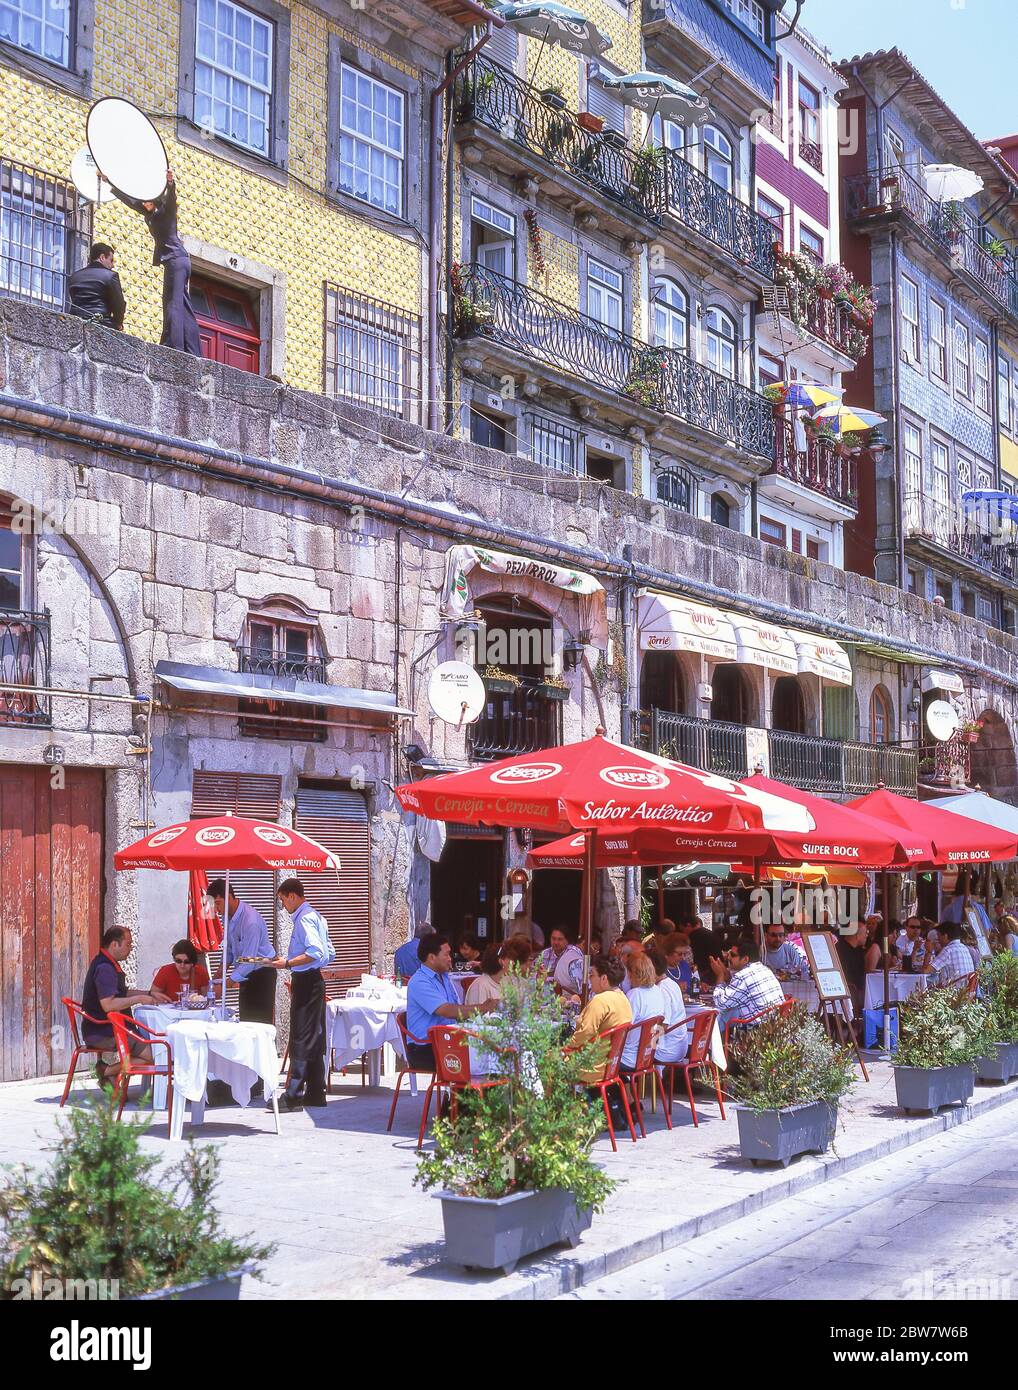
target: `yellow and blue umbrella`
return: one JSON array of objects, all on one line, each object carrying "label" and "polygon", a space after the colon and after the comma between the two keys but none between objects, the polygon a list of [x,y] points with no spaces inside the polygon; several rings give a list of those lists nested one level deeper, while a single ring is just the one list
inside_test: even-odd
[{"label": "yellow and blue umbrella", "polygon": [[806,380],[793,381],[776,383],[777,388],[785,392],[784,405],[794,409],[802,408],[811,411],[835,402],[840,402],[843,393],[842,389],[826,387],[819,383]]},{"label": "yellow and blue umbrella", "polygon": [[836,405],[832,404],[817,411],[814,416],[816,420],[828,423],[836,434],[847,432],[863,433],[886,423],[886,418],[876,412],[847,406],[842,404]]}]

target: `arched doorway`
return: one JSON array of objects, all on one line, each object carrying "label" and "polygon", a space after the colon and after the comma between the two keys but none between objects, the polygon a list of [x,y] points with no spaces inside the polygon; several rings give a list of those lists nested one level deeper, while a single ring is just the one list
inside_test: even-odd
[{"label": "arched doorway", "polygon": [[[485,710],[469,730],[470,755],[478,762],[535,751],[561,743],[561,701],[544,685],[553,661],[553,632],[551,619],[536,605],[514,594],[488,596],[477,604],[484,625],[478,636],[477,665],[488,690]],[[501,681],[496,672],[509,679]]]},{"label": "arched doorway", "polygon": [[672,713],[683,713],[685,708],[685,680],[677,656],[671,651],[649,651],[644,654],[640,682],[640,709],[649,711],[655,708]]},{"label": "arched doorway", "polygon": [[807,733],[807,718],[804,694],[798,676],[779,676],[774,685],[772,700],[771,727],[776,730],[800,734]]},{"label": "arched doorway", "polygon": [[990,709],[978,716],[982,725],[977,742],[971,748],[970,786],[978,786],[986,793],[1018,804],[1018,770],[1012,738],[1007,725],[999,715]]},{"label": "arched doorway", "polygon": [[737,664],[721,664],[714,668],[711,678],[713,697],[711,705],[712,720],[746,725],[750,722],[751,696],[746,676]]}]

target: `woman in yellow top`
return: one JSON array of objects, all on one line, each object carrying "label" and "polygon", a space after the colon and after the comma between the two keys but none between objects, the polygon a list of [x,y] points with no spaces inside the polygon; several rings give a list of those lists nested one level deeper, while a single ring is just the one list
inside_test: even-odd
[{"label": "woman in yellow top", "polygon": [[[621,1025],[632,1023],[632,1010],[628,999],[619,987],[625,977],[625,966],[613,957],[602,955],[591,960],[589,977],[591,996],[578,1018],[576,1027],[570,1042],[571,1047],[583,1045]],[[590,1085],[601,1080],[602,1070],[582,1074],[582,1080]]]}]

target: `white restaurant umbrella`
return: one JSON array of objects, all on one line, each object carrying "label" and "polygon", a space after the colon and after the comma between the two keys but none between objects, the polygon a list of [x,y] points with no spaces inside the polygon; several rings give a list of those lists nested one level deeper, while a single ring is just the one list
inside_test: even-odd
[{"label": "white restaurant umbrella", "polygon": [[530,80],[536,82],[536,74],[545,45],[552,44],[585,57],[595,59],[602,57],[612,45],[611,39],[600,31],[591,19],[576,10],[552,0],[524,0],[524,3],[505,3],[494,6],[493,12],[501,17],[505,24],[526,35],[540,39],[540,45]]},{"label": "white restaurant umbrella", "polygon": [[981,191],[984,186],[982,178],[973,172],[952,164],[930,164],[923,167],[923,180],[927,193],[938,203],[962,201]]},{"label": "white restaurant umbrella", "polygon": [[979,791],[973,791],[959,796],[933,799],[927,804],[1018,836],[1018,808]]},{"label": "white restaurant umbrella", "polygon": [[604,76],[599,79],[604,87],[617,92],[624,103],[646,113],[662,115],[662,119],[681,120],[693,112],[704,114],[709,108],[706,99],[684,83],[665,75],[647,71],[639,71],[621,76]]}]

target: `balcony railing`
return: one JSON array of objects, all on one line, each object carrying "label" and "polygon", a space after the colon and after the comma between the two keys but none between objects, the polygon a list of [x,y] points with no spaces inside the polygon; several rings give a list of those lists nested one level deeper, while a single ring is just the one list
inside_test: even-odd
[{"label": "balcony railing", "polygon": [[713,242],[742,263],[773,279],[775,264],[775,231],[772,223],[698,170],[676,150],[666,155],[665,212]]},{"label": "balcony railing", "polygon": [[800,137],[799,148],[800,157],[817,172],[823,173],[823,151],[821,146]]},{"label": "balcony railing", "polygon": [[638,154],[580,126],[572,112],[547,105],[540,92],[488,58],[477,56],[460,77],[457,86],[456,117],[458,121],[476,121],[499,133],[504,139],[542,158],[641,216],[657,219],[662,210],[662,193],[658,162],[649,154]]},{"label": "balcony railing", "polygon": [[952,268],[965,271],[980,287],[1014,316],[1018,318],[1018,285],[1013,257],[1006,254],[995,257],[987,248],[993,233],[965,208],[957,203],[939,203],[930,196],[919,182],[901,168],[881,177],[875,172],[847,179],[845,184],[846,214],[849,219],[859,221],[880,216],[903,214],[948,253]]},{"label": "balcony railing", "polygon": [[944,787],[962,788],[970,785],[972,743],[966,738],[957,734],[946,740],[920,745],[917,756],[919,760],[919,774],[924,783]]},{"label": "balcony railing", "polygon": [[451,276],[455,329],[460,336],[480,335],[581,379],[608,388],[648,408],[674,415],[697,427],[734,441],[740,448],[765,457],[774,457],[774,423],[771,405],[761,395],[669,348],[652,348],[534,290],[477,264],[455,267]]},{"label": "balcony railing", "polygon": [[1005,531],[996,536],[985,533],[976,514],[968,514],[962,509],[929,495],[913,492],[906,494],[904,501],[904,529],[907,537],[932,543],[990,574],[1013,583],[1018,582],[1018,539],[1013,532]]},{"label": "balcony railing", "polygon": [[807,450],[804,454],[796,448],[795,431],[790,422],[780,421],[776,433],[775,473],[847,507],[856,507],[858,500],[858,466],[854,456],[840,457],[830,441],[807,435]]},{"label": "balcony railing", "polygon": [[[903,795],[916,796],[918,756],[914,749],[885,744],[868,744],[772,730],[767,733],[771,776],[808,791],[836,795],[861,795],[882,785]],[[634,744],[697,768],[737,779],[751,774],[748,730],[744,725],[706,720],[656,709],[633,714],[630,735]]]},{"label": "balcony railing", "polygon": [[[50,622],[48,614],[18,611],[0,611],[0,686],[37,687],[44,691],[50,684]],[[52,720],[50,695],[0,688],[0,724],[50,727]]]},{"label": "balcony railing", "polygon": [[484,761],[538,751],[561,744],[561,702],[549,698],[532,685],[523,684],[507,693],[488,692],[485,709],[477,721],[469,726],[469,751],[473,760]]},{"label": "balcony railing", "polygon": [[[849,311],[831,297],[822,296],[815,290],[808,290],[801,284],[791,283],[780,287],[772,292],[764,290],[763,310],[772,309],[788,317],[795,326],[806,331],[843,354],[851,356],[853,325]],[[787,309],[781,299],[782,292],[787,296]]]},{"label": "balcony railing", "polygon": [[242,672],[319,683],[326,683],[326,667],[324,657],[306,657],[300,658],[267,654],[251,647],[238,647],[238,670]]}]

